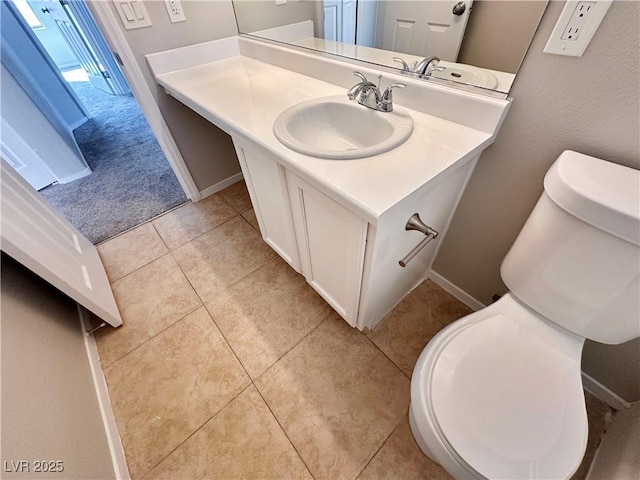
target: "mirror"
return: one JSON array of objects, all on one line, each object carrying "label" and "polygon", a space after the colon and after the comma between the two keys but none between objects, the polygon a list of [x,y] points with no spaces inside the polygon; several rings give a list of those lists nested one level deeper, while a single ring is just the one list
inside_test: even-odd
[{"label": "mirror", "polygon": [[471,0],[232,0],[240,33],[397,69],[409,76],[451,85],[469,85],[507,94],[547,5],[547,0],[517,1]]}]

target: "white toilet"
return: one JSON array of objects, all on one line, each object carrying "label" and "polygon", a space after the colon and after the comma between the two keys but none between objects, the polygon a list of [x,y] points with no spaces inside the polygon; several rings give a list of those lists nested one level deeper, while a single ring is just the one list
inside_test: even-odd
[{"label": "white toilet", "polygon": [[522,479],[568,479],[580,465],[587,444],[588,426],[581,376],[581,353],[585,338],[608,344],[618,344],[640,336],[640,171],[607,162],[571,151],[564,151],[545,176],[543,194],[502,264],[501,275],[510,292],[494,304],[452,323],[433,338],[419,357],[412,376],[410,422],[414,437],[425,454],[457,478]]}]

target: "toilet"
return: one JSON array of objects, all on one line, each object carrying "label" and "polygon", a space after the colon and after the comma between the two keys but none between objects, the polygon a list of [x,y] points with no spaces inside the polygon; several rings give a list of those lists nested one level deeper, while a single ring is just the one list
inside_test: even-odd
[{"label": "toilet", "polygon": [[619,344],[640,336],[640,171],[571,151],[564,151],[545,175],[543,193],[502,264],[501,275],[510,291],[496,302],[453,323],[438,333],[423,350],[415,366],[411,382],[410,426],[414,437],[424,453],[458,479],[563,479],[571,477],[581,463],[587,445],[588,425],[581,375],[581,354],[585,338],[603,343]]}]

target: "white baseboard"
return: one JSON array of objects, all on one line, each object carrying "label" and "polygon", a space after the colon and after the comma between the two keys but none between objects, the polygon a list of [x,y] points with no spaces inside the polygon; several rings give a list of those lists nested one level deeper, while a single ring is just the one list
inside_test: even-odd
[{"label": "white baseboard", "polygon": [[476,299],[437,273],[433,270],[429,270],[427,277],[428,278],[473,310],[477,311],[487,306]]},{"label": "white baseboard", "polygon": [[92,172],[91,168],[87,166],[86,168],[72,175],[65,177],[61,178],[58,180],[60,184],[65,184],[87,176],[91,174]]},{"label": "white baseboard", "polygon": [[630,408],[631,404],[602,384],[584,372],[582,372],[582,380],[584,389],[588,391],[615,410],[621,410]]},{"label": "white baseboard", "polygon": [[216,193],[233,184],[243,179],[243,174],[240,172],[226,179],[211,186],[206,188],[200,192],[202,199],[206,198],[206,197]]},{"label": "white baseboard", "polygon": [[115,475],[117,480],[130,480],[131,478],[126,461],[125,453],[118,430],[116,421],[111,404],[107,386],[101,366],[99,355],[94,337],[84,333],[90,330],[90,324],[88,316],[88,311],[79,304],[78,309],[82,327],[85,345],[99,405],[104,425],[113,465]]},{"label": "white baseboard", "polygon": [[71,132],[78,128],[84,124],[90,119],[86,116],[72,124],[68,127]]}]

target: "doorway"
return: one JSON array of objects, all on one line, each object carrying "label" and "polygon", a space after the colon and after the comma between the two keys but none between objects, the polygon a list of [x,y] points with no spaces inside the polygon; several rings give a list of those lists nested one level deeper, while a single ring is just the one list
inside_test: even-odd
[{"label": "doorway", "polygon": [[[81,124],[68,127],[91,173],[71,181],[58,178],[49,185],[36,187],[45,199],[95,244],[99,243],[188,201],[184,192],[129,88],[122,73],[84,2],[80,1],[58,1],[12,0],[12,12],[42,50],[81,106],[85,117]],[[44,66],[25,61],[25,68],[36,70]]]}]

